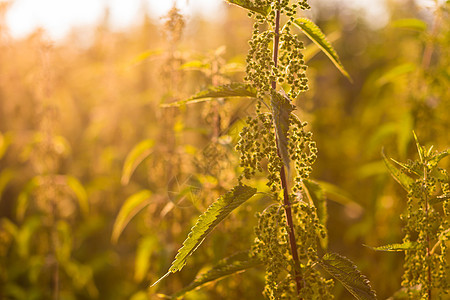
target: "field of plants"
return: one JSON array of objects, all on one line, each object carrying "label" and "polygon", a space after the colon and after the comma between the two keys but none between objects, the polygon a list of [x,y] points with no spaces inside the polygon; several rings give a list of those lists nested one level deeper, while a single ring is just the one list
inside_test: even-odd
[{"label": "field of plants", "polygon": [[41,29],[22,39],[11,38],[5,25],[7,2],[0,2],[0,300],[46,300],[105,299],[110,300],[183,299],[450,299],[450,217],[450,52],[450,1],[429,1],[427,6],[412,0],[386,1],[388,23],[383,26],[343,1],[223,0],[224,20],[217,22],[195,15],[185,16],[174,6],[161,20],[145,14],[137,25],[121,31],[113,30],[107,10],[95,28],[74,29],[64,41],[52,42]]}]

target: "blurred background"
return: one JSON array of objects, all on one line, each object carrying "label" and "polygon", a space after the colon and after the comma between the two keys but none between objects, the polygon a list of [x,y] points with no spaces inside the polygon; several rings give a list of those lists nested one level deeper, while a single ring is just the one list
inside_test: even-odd
[{"label": "blurred background", "polygon": [[[235,185],[240,172],[235,146],[246,116],[254,113],[249,99],[232,99],[164,109],[162,104],[185,99],[208,86],[242,81],[252,24],[244,10],[218,1],[85,1],[17,0],[0,2],[0,299],[159,299],[157,293],[170,294],[176,292],[222,258],[249,248],[254,237],[255,214],[270,203],[264,199],[248,201],[217,228],[191,258],[183,271],[172,275],[153,288],[148,286],[164,274],[198,216],[220,195]],[[310,89],[296,100],[296,115],[308,122],[320,152],[311,177],[327,186],[329,249],[353,260],[370,280],[380,299],[390,298],[401,286],[403,254],[394,252],[375,252],[365,247],[401,242],[402,235],[400,215],[406,207],[406,192],[389,176],[382,160],[381,150],[398,161],[417,158],[412,133],[414,129],[421,143],[441,151],[450,147],[449,46],[449,1],[388,0],[384,1],[342,1],[310,0],[311,10],[299,14],[313,19],[332,42],[354,83],[349,82],[317,48],[298,32],[304,42]],[[252,269],[187,294],[186,299],[260,299],[264,283],[263,269]],[[335,289],[336,299],[350,299],[350,295],[337,283]],[[266,181],[261,176],[249,184],[264,190]],[[449,170],[450,160],[445,159],[440,166]]]}]

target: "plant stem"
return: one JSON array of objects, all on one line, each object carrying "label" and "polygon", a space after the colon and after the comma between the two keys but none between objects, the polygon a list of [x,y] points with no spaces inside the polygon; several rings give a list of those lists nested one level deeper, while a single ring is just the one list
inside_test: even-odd
[{"label": "plant stem", "polygon": [[[299,296],[303,285],[303,281],[298,254],[294,225],[292,216],[292,212],[289,199],[288,186],[287,184],[285,167],[283,164],[280,170],[280,175],[283,192],[283,200],[286,218],[289,229],[288,232],[291,251],[294,263],[294,270],[297,293]],[[273,51],[273,58],[275,69],[278,65],[278,55],[280,28],[280,16],[281,14],[279,10],[277,10],[276,15],[275,34],[274,38]],[[276,81],[271,81],[272,89],[276,90]],[[278,156],[281,157],[280,154],[278,142],[278,138],[276,138],[276,142],[277,146]]]},{"label": "plant stem", "polygon": [[428,299],[431,300],[431,287],[432,283],[431,278],[430,251],[430,239],[428,230],[429,228],[429,223],[428,225],[429,217],[429,206],[428,201],[427,180],[427,174],[428,170],[426,164],[426,162],[424,162],[424,178],[423,191],[425,199],[425,204],[426,224],[427,228],[426,229],[426,238],[427,244],[426,249],[427,265],[428,287],[427,293],[428,295]]}]

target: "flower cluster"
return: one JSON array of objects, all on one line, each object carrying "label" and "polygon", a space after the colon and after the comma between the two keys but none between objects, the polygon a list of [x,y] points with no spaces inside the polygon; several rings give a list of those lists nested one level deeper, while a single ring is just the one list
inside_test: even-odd
[{"label": "flower cluster", "polygon": [[322,278],[314,266],[318,259],[316,251],[316,230],[321,227],[318,221],[317,215],[313,206],[303,202],[296,202],[292,207],[297,220],[296,231],[297,239],[299,247],[298,251],[302,265],[301,271],[304,277],[301,295],[297,294],[294,278],[295,274],[294,270],[295,268],[289,246],[288,232],[289,228],[286,223],[282,206],[277,205],[273,205],[269,207],[263,212],[257,215],[259,220],[258,225],[255,229],[256,238],[252,250],[252,254],[264,262],[266,266],[266,282],[264,294],[269,299],[296,299],[300,296],[304,299],[334,299],[330,292],[333,286],[333,281]]},{"label": "flower cluster", "polygon": [[[447,279],[450,269],[446,260],[448,247],[447,242],[449,235],[449,212],[448,208],[450,195],[449,182],[449,177],[446,171],[437,167],[440,155],[439,153],[431,153],[422,147],[418,147],[422,158],[418,161],[411,161],[403,166],[416,178],[409,187],[407,205],[407,210],[401,217],[406,223],[404,228],[405,236],[403,242],[413,244],[412,249],[406,251],[404,266],[405,270],[402,285],[409,289],[411,298],[418,289],[422,299],[429,298],[431,293],[441,296],[449,291],[450,287]],[[439,207],[442,202],[442,211]]]}]

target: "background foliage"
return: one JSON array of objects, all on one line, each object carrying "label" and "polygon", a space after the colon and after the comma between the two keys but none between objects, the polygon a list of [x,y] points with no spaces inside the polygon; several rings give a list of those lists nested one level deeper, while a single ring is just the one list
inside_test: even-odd
[{"label": "background foliage", "polygon": [[[151,289],[148,285],[163,275],[196,219],[215,199],[236,184],[239,172],[237,155],[234,149],[250,103],[244,99],[199,103],[194,106],[166,107],[160,105],[186,99],[208,86],[242,81],[252,23],[238,7],[226,6],[226,20],[222,23],[211,23],[194,16],[186,20],[174,12],[164,20],[154,20],[146,15],[139,25],[122,32],[110,30],[108,15],[94,29],[94,39],[87,43],[81,31],[74,31],[65,42],[52,44],[40,30],[22,40],[13,40],[0,26],[0,299],[53,299],[58,293],[61,299],[157,299],[156,293],[174,294],[191,282],[198,272],[237,252],[249,248],[254,238],[255,214],[268,204],[264,197],[246,202],[210,235],[184,269]],[[426,14],[412,2],[389,2],[390,22],[383,28],[375,28],[356,11],[320,2],[313,8],[315,21],[333,42],[343,64],[353,79],[352,84],[306,39],[310,90],[296,102],[299,115],[309,123],[319,150],[312,178],[325,183],[328,200],[329,248],[352,259],[370,280],[380,299],[388,298],[400,288],[403,254],[375,252],[362,245],[376,246],[400,242],[403,236],[400,215],[406,208],[406,194],[389,175],[382,158],[381,150],[401,161],[417,158],[412,129],[423,144],[442,150],[450,147],[449,44],[448,1],[432,14]],[[187,299],[256,299],[261,296],[264,280],[261,270],[255,269],[189,293]],[[336,283],[336,299],[348,299],[346,291]],[[441,167],[449,170],[449,158],[442,160]],[[125,202],[128,212],[118,214]],[[256,178],[253,186],[265,186]]]}]

